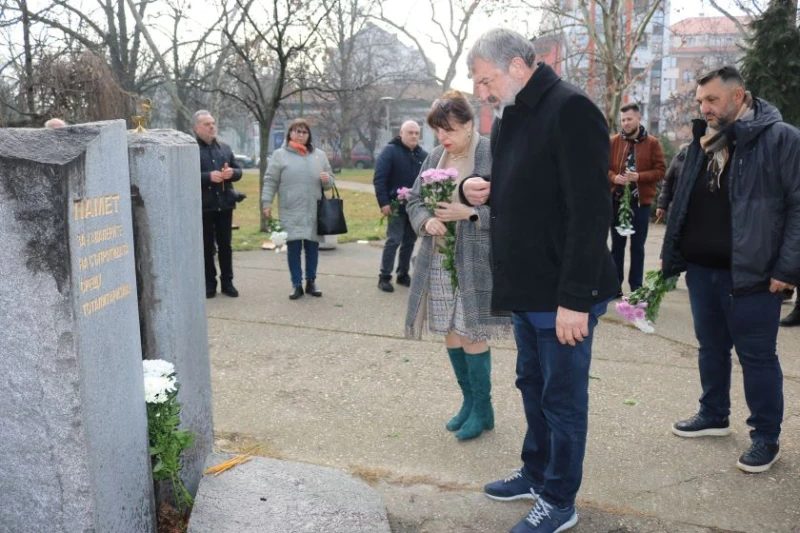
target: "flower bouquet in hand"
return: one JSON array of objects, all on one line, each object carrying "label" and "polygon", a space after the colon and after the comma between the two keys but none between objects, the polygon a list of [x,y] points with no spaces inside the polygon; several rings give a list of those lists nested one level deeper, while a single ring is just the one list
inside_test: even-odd
[{"label": "flower bouquet in hand", "polygon": [[409,198],[410,189],[407,187],[402,187],[397,189],[397,197],[391,201],[390,206],[391,211],[387,218],[387,216],[383,215],[380,220],[381,225],[383,224],[384,220],[388,218],[390,221],[399,214],[400,207],[406,204]]},{"label": "flower bouquet in hand", "polygon": [[[439,202],[452,202],[452,198],[457,186],[458,171],[452,167],[444,169],[430,169],[421,173],[422,182],[421,193],[424,203],[432,212],[439,207]],[[447,231],[443,238],[444,244],[439,246],[439,251],[444,255],[443,266],[449,273],[453,290],[455,291],[458,285],[455,261],[456,222],[446,222]]]},{"label": "flower bouquet in hand", "polygon": [[632,223],[633,217],[633,213],[631,205],[631,196],[632,196],[630,184],[629,182],[625,184],[623,194],[620,200],[620,204],[618,216],[618,224],[615,229],[619,235],[626,237],[635,233]]},{"label": "flower bouquet in hand", "polygon": [[665,279],[660,270],[653,270],[646,273],[644,284],[638,289],[627,296],[620,302],[616,304],[616,312],[643,332],[654,333],[654,324],[658,316],[659,308],[665,294],[675,288],[678,277],[673,277]]},{"label": "flower bouquet in hand", "polygon": [[282,251],[287,243],[288,233],[282,230],[279,220],[269,216],[267,223],[270,233],[270,240],[275,246],[275,252],[277,253]]},{"label": "flower bouquet in hand", "polygon": [[163,481],[167,480],[171,482],[178,511],[182,512],[193,505],[193,501],[180,476],[181,467],[180,456],[183,451],[193,445],[195,440],[194,434],[188,431],[179,429],[181,405],[176,401],[179,386],[176,380],[174,365],[165,360],[143,360],[145,398],[148,422],[149,452],[155,463],[152,470],[154,481]]}]

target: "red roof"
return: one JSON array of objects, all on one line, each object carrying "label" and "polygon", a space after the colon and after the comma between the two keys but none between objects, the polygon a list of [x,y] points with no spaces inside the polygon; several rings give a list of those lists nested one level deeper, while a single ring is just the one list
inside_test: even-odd
[{"label": "red roof", "polygon": [[[672,25],[670,28],[673,34],[680,36],[691,35],[719,35],[738,34],[739,30],[732,20],[724,16],[716,17],[694,17],[685,19]],[[749,22],[749,17],[744,16],[736,17],[739,22],[746,26]]]}]

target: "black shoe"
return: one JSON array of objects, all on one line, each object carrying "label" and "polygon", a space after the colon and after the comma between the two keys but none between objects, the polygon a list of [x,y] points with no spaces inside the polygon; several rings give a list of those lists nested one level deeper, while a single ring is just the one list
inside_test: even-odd
[{"label": "black shoe", "polygon": [[406,287],[410,287],[411,281],[411,280],[410,276],[406,274],[407,275],[398,275],[396,279],[396,283],[399,285],[405,286]]},{"label": "black shoe", "polygon": [[315,297],[322,297],[322,292],[316,287],[314,279],[307,279],[306,281],[305,292]]},{"label": "black shoe", "polygon": [[213,285],[207,284],[206,287],[206,298],[214,298],[216,294],[216,283]]},{"label": "black shoe", "polygon": [[237,289],[231,284],[225,284],[227,285],[223,285],[220,292],[230,297],[238,297],[239,293]]},{"label": "black shoe", "polygon": [[751,445],[739,458],[736,466],[743,471],[751,473],[758,473],[767,471],[780,458],[780,448],[779,444],[770,444],[759,441],[755,441]]},{"label": "black shoe", "polygon": [[795,305],[795,307],[791,313],[784,318],[780,320],[780,325],[786,327],[791,327],[795,326],[800,325],[800,305]]},{"label": "black shoe", "polygon": [[692,437],[713,436],[718,437],[731,435],[731,431],[728,418],[720,419],[715,419],[707,418],[698,414],[688,419],[677,422],[671,428],[673,433],[678,436],[692,438]]},{"label": "black shoe", "polygon": [[295,285],[292,294],[290,294],[289,299],[291,300],[295,300],[303,296],[305,294],[301,285]]},{"label": "black shoe", "polygon": [[385,292],[390,293],[394,292],[394,288],[391,282],[390,278],[386,278],[380,277],[378,283],[378,287],[381,291]]}]

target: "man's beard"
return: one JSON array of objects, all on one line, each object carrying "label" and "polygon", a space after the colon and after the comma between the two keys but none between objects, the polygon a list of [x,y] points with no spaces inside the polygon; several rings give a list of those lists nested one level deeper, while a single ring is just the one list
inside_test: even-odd
[{"label": "man's beard", "polygon": [[[721,130],[729,125],[735,121],[738,111],[735,106],[735,103],[732,102],[726,110],[726,113],[724,117],[717,117],[716,115],[712,115],[717,121],[715,129]],[[709,122],[707,117],[705,121]]]},{"label": "man's beard", "polygon": [[[516,96],[523,89],[523,85],[514,80],[510,80],[509,87],[510,94],[505,100],[501,101],[499,106],[493,107],[493,111],[496,118],[502,119],[505,108],[515,104]],[[488,101],[492,103],[499,101],[491,96]]]}]

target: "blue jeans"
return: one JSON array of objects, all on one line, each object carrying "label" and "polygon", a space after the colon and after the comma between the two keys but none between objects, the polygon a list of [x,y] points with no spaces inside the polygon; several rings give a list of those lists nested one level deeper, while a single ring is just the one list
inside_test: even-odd
[{"label": "blue jeans", "polygon": [[399,255],[397,271],[398,276],[408,275],[410,267],[410,262],[413,250],[417,237],[410,223],[408,215],[404,212],[394,217],[391,217],[387,226],[387,239],[384,245],[381,264],[380,274],[381,278],[388,279],[392,278],[392,273],[394,266],[395,256],[399,247],[400,251]]},{"label": "blue jeans", "polygon": [[[630,236],[630,265],[628,279],[629,284],[632,291],[641,287],[643,283],[644,269],[645,245],[649,227],[650,206],[634,207],[632,223],[635,233]],[[621,286],[624,279],[624,272],[625,250],[628,237],[621,236],[615,229],[618,224],[618,207],[615,203],[615,212],[611,229],[612,255],[617,271],[618,280]]]},{"label": "blue jeans", "polygon": [[292,284],[294,286],[298,286],[302,285],[303,273],[301,263],[301,250],[305,248],[306,280],[315,280],[316,277],[319,253],[319,242],[311,240],[294,240],[287,242],[287,255]]},{"label": "blue jeans", "polygon": [[743,296],[732,296],[731,271],[712,269],[689,263],[686,277],[694,323],[695,334],[700,346],[698,363],[702,390],[700,401],[700,415],[714,418],[726,418],[730,415],[731,349],[735,347],[743,373],[745,398],[751,413],[746,423],[755,429],[750,432],[751,440],[777,444],[780,435],[784,406],[782,369],[776,352],[781,303],[781,294],[766,292]]},{"label": "blue jeans", "polygon": [[582,466],[585,452],[588,423],[588,390],[593,334],[599,315],[589,313],[589,336],[575,346],[563,345],[557,339],[555,329],[535,327],[529,313],[513,313],[515,339],[518,351],[516,373],[516,386],[521,392],[528,427],[523,444],[521,457],[525,476],[533,480],[536,489],[550,503],[562,508],[573,507],[582,479]]}]

